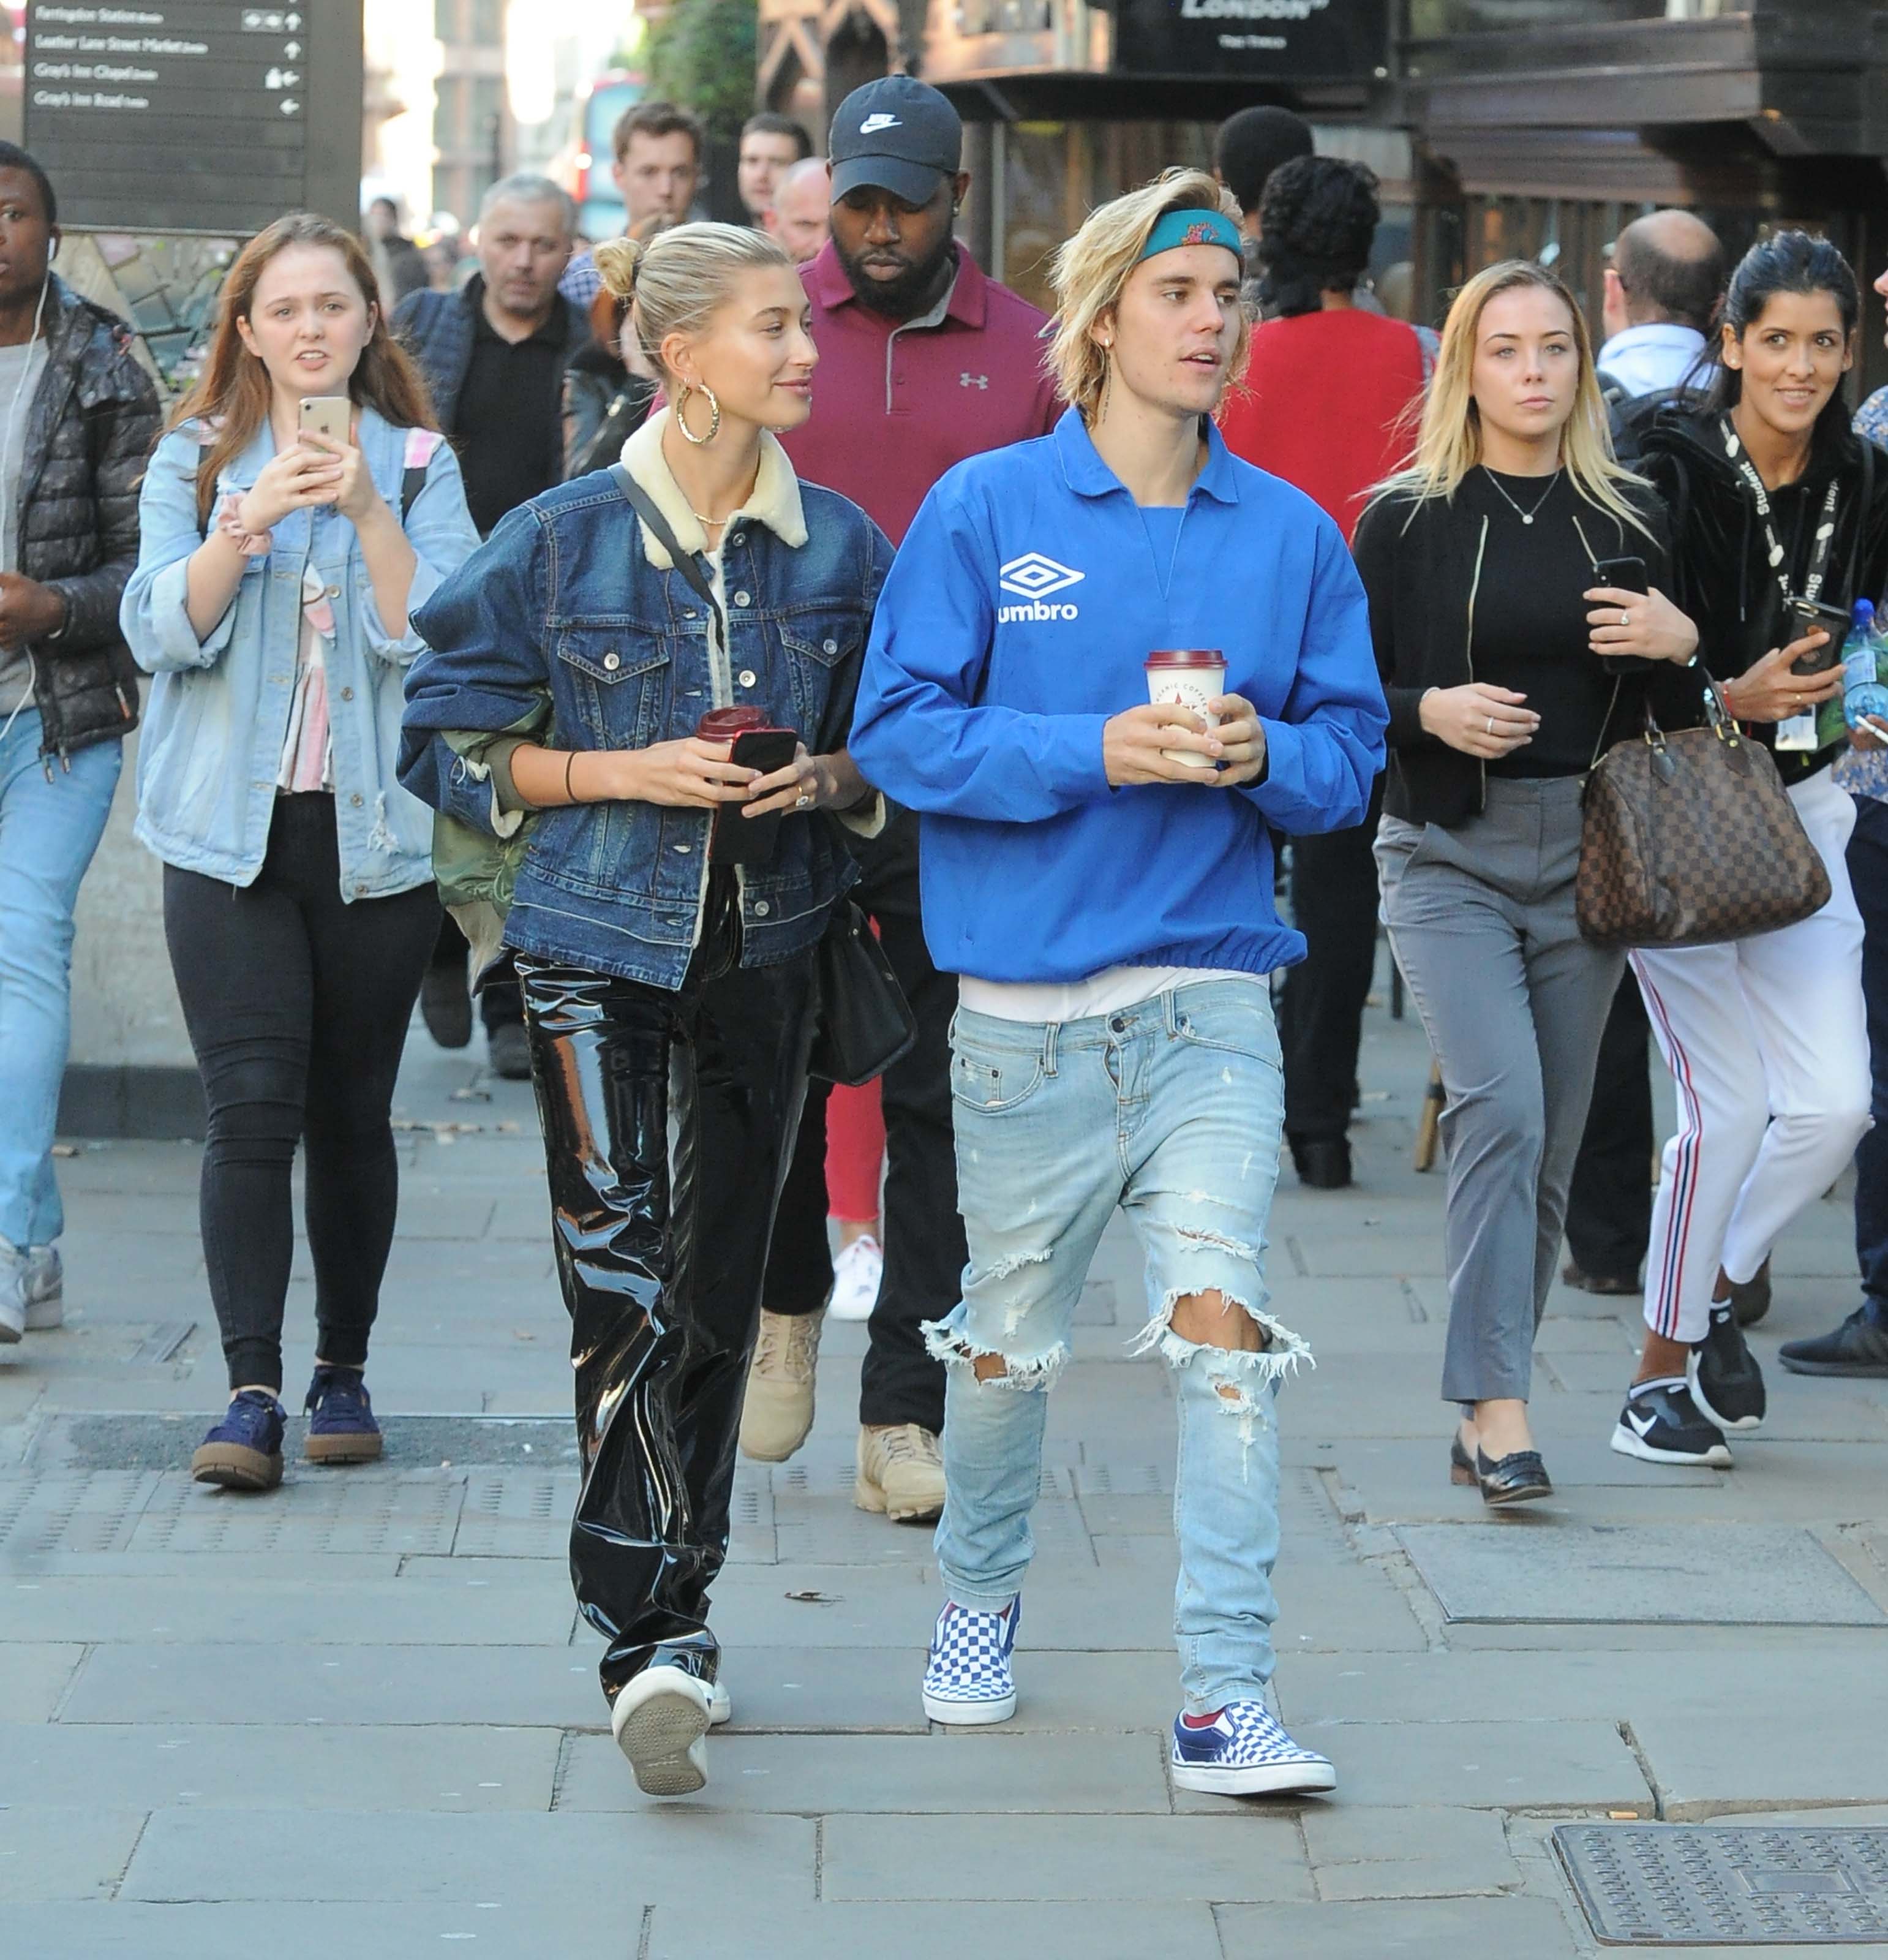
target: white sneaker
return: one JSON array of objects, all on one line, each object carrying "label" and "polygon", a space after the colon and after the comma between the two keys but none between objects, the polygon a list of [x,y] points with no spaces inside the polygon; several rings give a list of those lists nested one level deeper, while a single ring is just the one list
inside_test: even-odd
[{"label": "white sneaker", "polygon": [[834,1319],[844,1321],[864,1321],[870,1317],[879,1293],[883,1274],[883,1254],[874,1236],[866,1233],[844,1246],[834,1262],[834,1284],[827,1309]]},{"label": "white sneaker", "polygon": [[785,1462],[804,1443],[815,1420],[815,1367],[825,1313],[783,1314],[762,1309],[742,1406],[739,1438],[742,1450],[752,1459],[770,1462]]},{"label": "white sneaker", "polygon": [[710,1686],[710,1727],[719,1727],[731,1721],[733,1712],[730,1692],[724,1683],[718,1678]]},{"label": "white sneaker", "polygon": [[24,1325],[26,1331],[47,1331],[62,1326],[65,1319],[62,1262],[56,1246],[27,1247],[27,1300]]},{"label": "white sneaker", "polygon": [[30,1265],[28,1253],[0,1238],[0,1345],[18,1343],[26,1328]]},{"label": "white sneaker", "polygon": [[659,1665],[644,1670],[619,1691],[612,1710],[612,1728],[615,1740],[631,1765],[639,1790],[652,1796],[680,1796],[698,1791],[707,1784],[705,1736],[713,1719],[710,1686],[678,1666]]}]

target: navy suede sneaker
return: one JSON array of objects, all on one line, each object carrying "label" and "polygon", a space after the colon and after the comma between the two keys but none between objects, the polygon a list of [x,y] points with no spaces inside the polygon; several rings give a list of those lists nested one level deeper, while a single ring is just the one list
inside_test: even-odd
[{"label": "navy suede sneaker", "polygon": [[275,1395],[252,1388],[236,1396],[192,1456],[191,1472],[193,1481],[237,1490],[259,1491],[272,1489],[281,1483],[282,1475],[281,1446],[285,1427],[285,1413]]},{"label": "navy suede sneaker", "polygon": [[338,1367],[317,1366],[304,1405],[309,1418],[304,1452],[308,1461],[329,1465],[355,1464],[380,1459],[383,1450],[383,1436],[372,1412],[370,1401],[361,1370]]}]

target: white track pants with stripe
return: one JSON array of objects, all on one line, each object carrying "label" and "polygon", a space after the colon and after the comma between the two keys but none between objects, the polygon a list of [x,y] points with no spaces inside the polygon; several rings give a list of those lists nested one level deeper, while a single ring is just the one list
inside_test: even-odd
[{"label": "white track pants with stripe", "polygon": [[1855,804],[1824,771],[1791,790],[1791,800],[1827,867],[1833,892],[1828,905],[1797,925],[1724,946],[1638,951],[1632,958],[1656,1039],[1677,1083],[1679,1128],[1663,1151],[1663,1176],[1654,1207],[1645,1290],[1645,1319],[1654,1331],[1688,1344],[1703,1340],[1717,1268],[1740,1283],[1753,1277],[1792,1218],[1836,1181],[1870,1123],[1870,1055],[1860,975],[1863,931],[1843,854],[1855,823]]}]

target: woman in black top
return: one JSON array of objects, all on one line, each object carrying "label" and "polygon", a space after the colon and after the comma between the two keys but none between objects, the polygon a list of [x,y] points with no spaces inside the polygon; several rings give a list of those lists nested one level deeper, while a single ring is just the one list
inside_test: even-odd
[{"label": "woman in black top", "polygon": [[1633,725],[1650,685],[1696,692],[1670,665],[1692,660],[1696,632],[1659,588],[1670,585],[1662,517],[1645,485],[1613,460],[1586,327],[1565,287],[1537,266],[1515,261],[1486,269],[1465,285],[1450,313],[1415,459],[1366,511],[1354,540],[1391,714],[1389,768],[1377,853],[1393,947],[1437,1055],[1448,1099],[1442,1121],[1450,1157],[1445,1239],[1451,1309],[1441,1392],[1464,1408],[1451,1470],[1495,1504],[1540,1497],[1552,1489],[1527,1422],[1533,1335],[1550,1284],[1601,1033],[1623,962],[1581,939],[1573,905],[1583,778],[1609,740]]},{"label": "woman in black top", "polygon": [[[1768,1308],[1769,1250],[1791,1219],[1839,1176],[1869,1122],[1870,1057],[1861,981],[1863,929],[1844,860],[1855,807],[1829,772],[1847,741],[1834,639],[1855,599],[1879,600],[1888,573],[1888,461],[1852,434],[1840,384],[1853,359],[1860,297],[1851,269],[1828,240],[1787,231],[1753,248],[1734,272],[1724,302],[1711,394],[1697,413],[1664,412],[1647,438],[1645,468],[1672,510],[1676,592],[1699,623],[1702,655],[1736,718],[1767,745],[1831,880],[1832,899],[1808,920],[1729,945],[1637,952],[1632,959],[1655,1034],[1680,1088],[1678,1131],[1666,1145],[1648,1261],[1642,1361],[1612,1440],[1617,1450],[1650,1462],[1728,1464],[1724,1429],[1754,1429],[1765,1414],[1765,1386],[1739,1328]],[[1831,638],[1802,633],[1787,600],[1813,600],[1833,608]],[[1804,659],[1830,663],[1821,675],[1794,671]]]}]

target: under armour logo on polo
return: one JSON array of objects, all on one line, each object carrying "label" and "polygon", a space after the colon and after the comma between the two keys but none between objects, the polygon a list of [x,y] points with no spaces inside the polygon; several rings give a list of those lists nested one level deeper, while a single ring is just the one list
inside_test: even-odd
[{"label": "under armour logo on polo", "polygon": [[961,371],[960,374],[960,387],[968,389],[974,387],[987,391],[989,385],[989,378],[987,374],[974,375],[967,371]]},{"label": "under armour logo on polo", "polygon": [[860,126],[860,135],[869,135],[892,127],[902,126],[900,119],[889,113],[879,113],[867,116]]},{"label": "under armour logo on polo", "polygon": [[1066,567],[1039,552],[1030,552],[1002,565],[999,575],[1000,588],[1022,597],[1039,599],[1082,581],[1085,574]]}]

